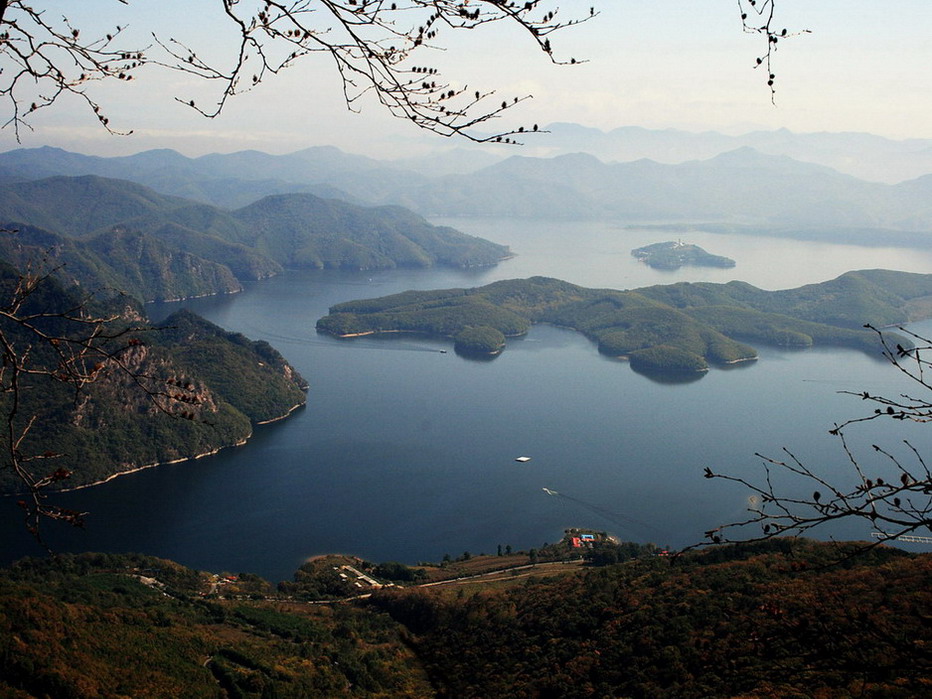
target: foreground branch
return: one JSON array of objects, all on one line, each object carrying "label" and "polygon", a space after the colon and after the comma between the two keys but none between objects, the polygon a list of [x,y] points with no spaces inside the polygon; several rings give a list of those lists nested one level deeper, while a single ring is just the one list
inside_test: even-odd
[{"label": "foreground branch", "polygon": [[101,313],[93,299],[63,292],[54,279],[57,269],[39,273],[29,270],[20,274],[5,266],[0,272],[0,377],[0,400],[3,406],[2,455],[3,467],[11,470],[23,495],[19,503],[24,511],[27,529],[41,542],[40,527],[42,520],[51,519],[81,526],[86,513],[66,509],[47,502],[47,490],[72,476],[67,469],[46,465],[61,456],[31,439],[43,411],[51,409],[48,400],[67,399],[61,392],[62,387],[71,392],[71,402],[77,406],[87,387],[106,378],[127,381],[155,410],[174,417],[178,416],[177,400],[187,405],[193,399],[178,388],[172,390],[164,378],[146,373],[138,359],[145,345],[139,335],[150,330],[121,313]]},{"label": "foreground branch", "polygon": [[[211,33],[226,36],[231,60],[221,64],[202,56],[197,47],[150,30],[141,33],[149,38],[141,42],[128,36],[128,21],[104,28],[77,27],[69,18],[33,8],[23,0],[0,1],[0,101],[5,100],[8,110],[4,126],[13,128],[18,140],[33,115],[68,94],[83,103],[105,129],[112,133],[132,133],[115,130],[101,105],[92,98],[87,88],[102,81],[133,81],[143,66],[158,66],[216,87],[214,97],[203,104],[190,95],[177,95],[175,99],[208,119],[220,115],[231,97],[250,90],[311,55],[328,56],[340,77],[343,96],[349,109],[356,111],[366,95],[371,95],[392,114],[443,136],[460,136],[476,142],[516,143],[521,134],[538,130],[537,125],[479,131],[531,95],[500,96],[485,86],[470,86],[464,76],[443,76],[432,59],[445,49],[447,36],[483,30],[489,24],[503,24],[558,66],[581,63],[580,58],[558,56],[551,35],[599,16],[595,7],[584,7],[566,16],[552,0],[238,0],[213,0],[219,18]],[[743,31],[763,36],[767,48],[755,63],[766,68],[772,99],[775,92],[772,59],[779,42],[796,34],[775,26],[775,0],[737,0]],[[481,51],[496,52],[495,44],[482,44]],[[111,0],[117,5],[130,6],[132,0]]]},{"label": "foreground branch", "polygon": [[[779,536],[806,534],[820,526],[839,520],[863,520],[872,530],[872,546],[906,537],[921,540],[932,534],[932,472],[919,450],[906,439],[896,451],[874,444],[872,458],[868,459],[853,452],[846,437],[846,429],[863,422],[881,419],[925,423],[932,418],[927,370],[930,364],[926,357],[932,346],[932,341],[903,328],[897,329],[917,344],[907,348],[903,339],[894,340],[885,332],[868,325],[879,337],[884,357],[900,372],[914,382],[919,395],[880,396],[865,392],[842,391],[878,405],[871,414],[836,425],[829,432],[838,438],[850,467],[851,485],[842,485],[811,468],[786,448],[781,459],[756,454],[762,460],[763,474],[759,480],[715,472],[710,468],[705,469],[704,477],[737,483],[750,491],[746,518],[706,531],[706,544],[759,541]],[[775,487],[772,476],[776,473],[793,476],[796,491],[807,495],[788,495],[783,486]]]}]

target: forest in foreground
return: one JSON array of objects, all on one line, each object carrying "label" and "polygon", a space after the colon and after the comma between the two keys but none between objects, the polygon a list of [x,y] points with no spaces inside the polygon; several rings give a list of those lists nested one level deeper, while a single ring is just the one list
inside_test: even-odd
[{"label": "forest in foreground", "polygon": [[[740,696],[745,697],[915,697],[932,695],[932,624],[929,617],[932,558],[883,547],[853,555],[855,545],[780,539],[760,544],[723,547],[671,558],[644,547],[619,544],[614,556],[597,556],[573,573],[539,564],[489,582],[418,587],[411,581],[373,591],[370,597],[326,604],[302,600],[312,568],[304,565],[293,581],[275,587],[255,576],[201,573],[167,561],[139,555],[84,554],[23,561],[0,573],[0,697],[176,696],[223,697],[376,696],[522,697],[589,696],[680,697]],[[372,571],[397,575],[396,567],[383,564]],[[327,576],[330,567],[319,565],[317,575]]]}]

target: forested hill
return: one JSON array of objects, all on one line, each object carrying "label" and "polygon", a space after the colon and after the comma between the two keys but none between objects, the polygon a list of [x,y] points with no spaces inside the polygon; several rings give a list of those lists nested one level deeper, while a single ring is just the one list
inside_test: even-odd
[{"label": "forested hill", "polygon": [[661,221],[714,226],[713,230],[739,230],[758,235],[778,235],[815,240],[926,247],[932,227],[930,150],[924,141],[891,141],[864,134],[793,134],[785,130],[733,137],[708,132],[699,134],[628,127],[605,133],[571,124],[554,124],[545,140],[525,146],[531,150],[508,158],[505,152],[436,153],[425,158],[381,162],[328,147],[316,147],[285,155],[271,155],[253,151],[188,158],[171,150],[153,150],[115,159],[87,156],[52,148],[19,149],[0,154],[0,178],[36,179],[59,175],[91,175],[132,180],[161,192],[232,209],[251,204],[265,195],[304,192],[347,200],[403,205],[425,215],[550,219],[609,219],[633,222]]},{"label": "forested hill", "polygon": [[[23,561],[0,573],[0,695],[13,697],[170,696],[225,697],[733,697],[923,697],[932,694],[932,625],[928,624],[930,557],[883,548],[850,558],[851,546],[785,539],[754,546],[728,547],[672,560],[654,555],[555,577],[548,566],[528,567],[490,583],[384,589],[363,600],[322,606],[290,600],[290,588],[307,583],[303,566],[292,583],[276,588],[248,572],[221,578],[148,556],[92,554]],[[356,562],[375,576],[377,568]]]},{"label": "forested hill", "polygon": [[376,299],[353,301],[336,305],[316,324],[319,331],[344,336],[390,332],[419,332],[455,338],[472,328],[491,328],[508,337],[525,334],[533,323],[550,323],[576,329],[598,343],[600,353],[629,357],[633,369],[649,372],[690,373],[707,370],[708,365],[735,362],[756,357],[756,351],[745,341],[792,347],[817,345],[849,347],[871,352],[879,351],[876,334],[861,327],[867,322],[879,326],[906,322],[914,312],[928,315],[928,301],[932,294],[932,275],[874,270],[847,273],[834,280],[783,291],[765,291],[739,281],[726,284],[682,283],[622,291],[585,288],[554,279],[540,277],[496,282],[480,288],[406,292]]},{"label": "forested hill", "polygon": [[932,686],[927,645],[930,638],[928,582],[932,561],[928,555],[913,558],[888,550],[838,566],[832,566],[850,547],[778,540],[764,546],[712,551],[702,558],[646,560],[468,597],[408,591],[375,596],[374,603],[414,633],[412,644],[442,696],[613,697],[903,697],[929,696]]},{"label": "forested hill", "polygon": [[48,251],[52,264],[63,263],[72,268],[67,273],[90,289],[118,286],[145,301],[236,290],[239,281],[261,279],[277,273],[284,267],[367,269],[432,265],[473,266],[493,264],[510,254],[509,248],[444,227],[433,226],[419,216],[399,207],[365,207],[303,193],[267,197],[240,210],[227,210],[177,197],[163,195],[136,183],[91,176],[57,178],[0,184],[0,224],[6,230],[22,230],[22,236],[6,238],[0,247],[0,255],[15,264]]},{"label": "forested hill", "polygon": [[[38,263],[49,269],[55,269],[57,277],[65,284],[76,284],[102,298],[124,292],[141,301],[164,301],[235,292],[242,290],[240,279],[259,278],[276,273],[280,268],[259,255],[227,243],[216,241],[215,246],[224,248],[218,258],[228,260],[225,264],[208,259],[211,255],[200,255],[174,247],[163,237],[116,229],[83,241],[28,225],[12,224],[6,228],[16,230],[15,235],[0,236],[0,258],[19,268],[25,269]],[[250,256],[255,264],[252,273],[243,273],[243,266],[250,266],[249,262],[237,259]]]},{"label": "forested hill", "polygon": [[[222,329],[189,312],[179,311],[156,329],[143,320],[138,307],[125,299],[101,304],[83,301],[74,290],[63,289],[52,279],[26,298],[19,314],[43,314],[41,330],[56,341],[47,344],[6,316],[0,319],[0,331],[28,368],[41,371],[19,377],[16,412],[12,413],[10,392],[3,394],[14,436],[26,435],[17,448],[21,455],[46,455],[28,466],[37,479],[62,469],[71,475],[56,487],[75,487],[92,483],[145,466],[194,457],[248,440],[255,424],[283,417],[305,402],[306,382],[271,346]],[[94,376],[77,394],[73,386],[62,382],[56,347],[75,348],[73,343],[93,331],[101,339],[113,334],[115,338],[94,343],[115,359],[107,359],[95,350],[77,368]],[[5,265],[0,271],[0,295],[9,300],[19,275]],[[18,491],[22,484],[11,468],[0,469],[0,492]],[[98,325],[67,320],[82,308],[90,317],[114,318]],[[8,450],[5,439],[0,448]]]},{"label": "forested hill", "polygon": [[232,213],[246,232],[238,241],[260,250],[285,266],[304,268],[343,267],[359,269],[373,269],[400,266],[428,267],[437,264],[461,267],[483,266],[497,262],[511,254],[507,247],[442,226],[434,226],[410,210],[397,206],[361,207],[333,199],[323,199],[307,194],[285,194],[270,196]]}]

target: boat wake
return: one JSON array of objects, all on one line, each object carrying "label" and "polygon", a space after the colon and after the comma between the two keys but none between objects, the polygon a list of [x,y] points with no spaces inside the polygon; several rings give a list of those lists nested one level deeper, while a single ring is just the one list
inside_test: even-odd
[{"label": "boat wake", "polygon": [[545,487],[541,489],[548,495],[561,498],[576,504],[611,522],[631,536],[636,536],[639,540],[652,536],[670,538],[669,532],[640,520],[636,519],[575,497]]}]

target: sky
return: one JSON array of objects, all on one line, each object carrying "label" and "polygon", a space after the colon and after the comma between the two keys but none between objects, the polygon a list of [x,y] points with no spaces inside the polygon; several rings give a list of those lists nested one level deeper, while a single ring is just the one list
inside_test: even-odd
[{"label": "sky", "polygon": [[[738,133],[785,128],[798,132],[852,131],[873,133],[893,139],[932,138],[932,4],[925,0],[777,0],[776,23],[790,31],[810,30],[781,42],[774,57],[777,91],[774,105],[763,72],[752,67],[765,45],[759,36],[743,34],[735,0],[671,0],[661,3],[627,0],[567,0],[560,12],[587,14],[590,3],[600,12],[596,18],[552,37],[556,56],[587,61],[577,66],[554,66],[516,28],[502,25],[440,37],[448,48],[429,57],[454,83],[496,92],[497,96],[534,95],[494,125],[501,129],[530,123],[573,122],[605,130],[626,126]],[[103,107],[115,128],[135,131],[131,136],[113,136],[100,127],[85,107],[68,98],[38,114],[18,144],[11,128],[0,131],[0,150],[50,145],[88,154],[125,155],[153,148],[172,148],[190,156],[250,149],[286,154],[309,146],[328,145],[374,157],[398,157],[469,145],[466,141],[422,133],[412,124],[390,117],[373,99],[362,104],[361,114],[347,111],[332,60],[316,55],[229,102],[220,117],[207,120],[175,101],[174,97],[209,102],[213,86],[154,66],[141,70],[133,83],[94,84],[90,93]],[[127,37],[147,41],[149,32],[180,39],[204,55],[224,60],[232,47],[216,3],[172,0],[124,5],[114,0],[87,0],[78,5],[50,0],[41,3],[52,14],[68,9],[70,19],[86,33],[105,33],[114,25],[129,26]]]}]

